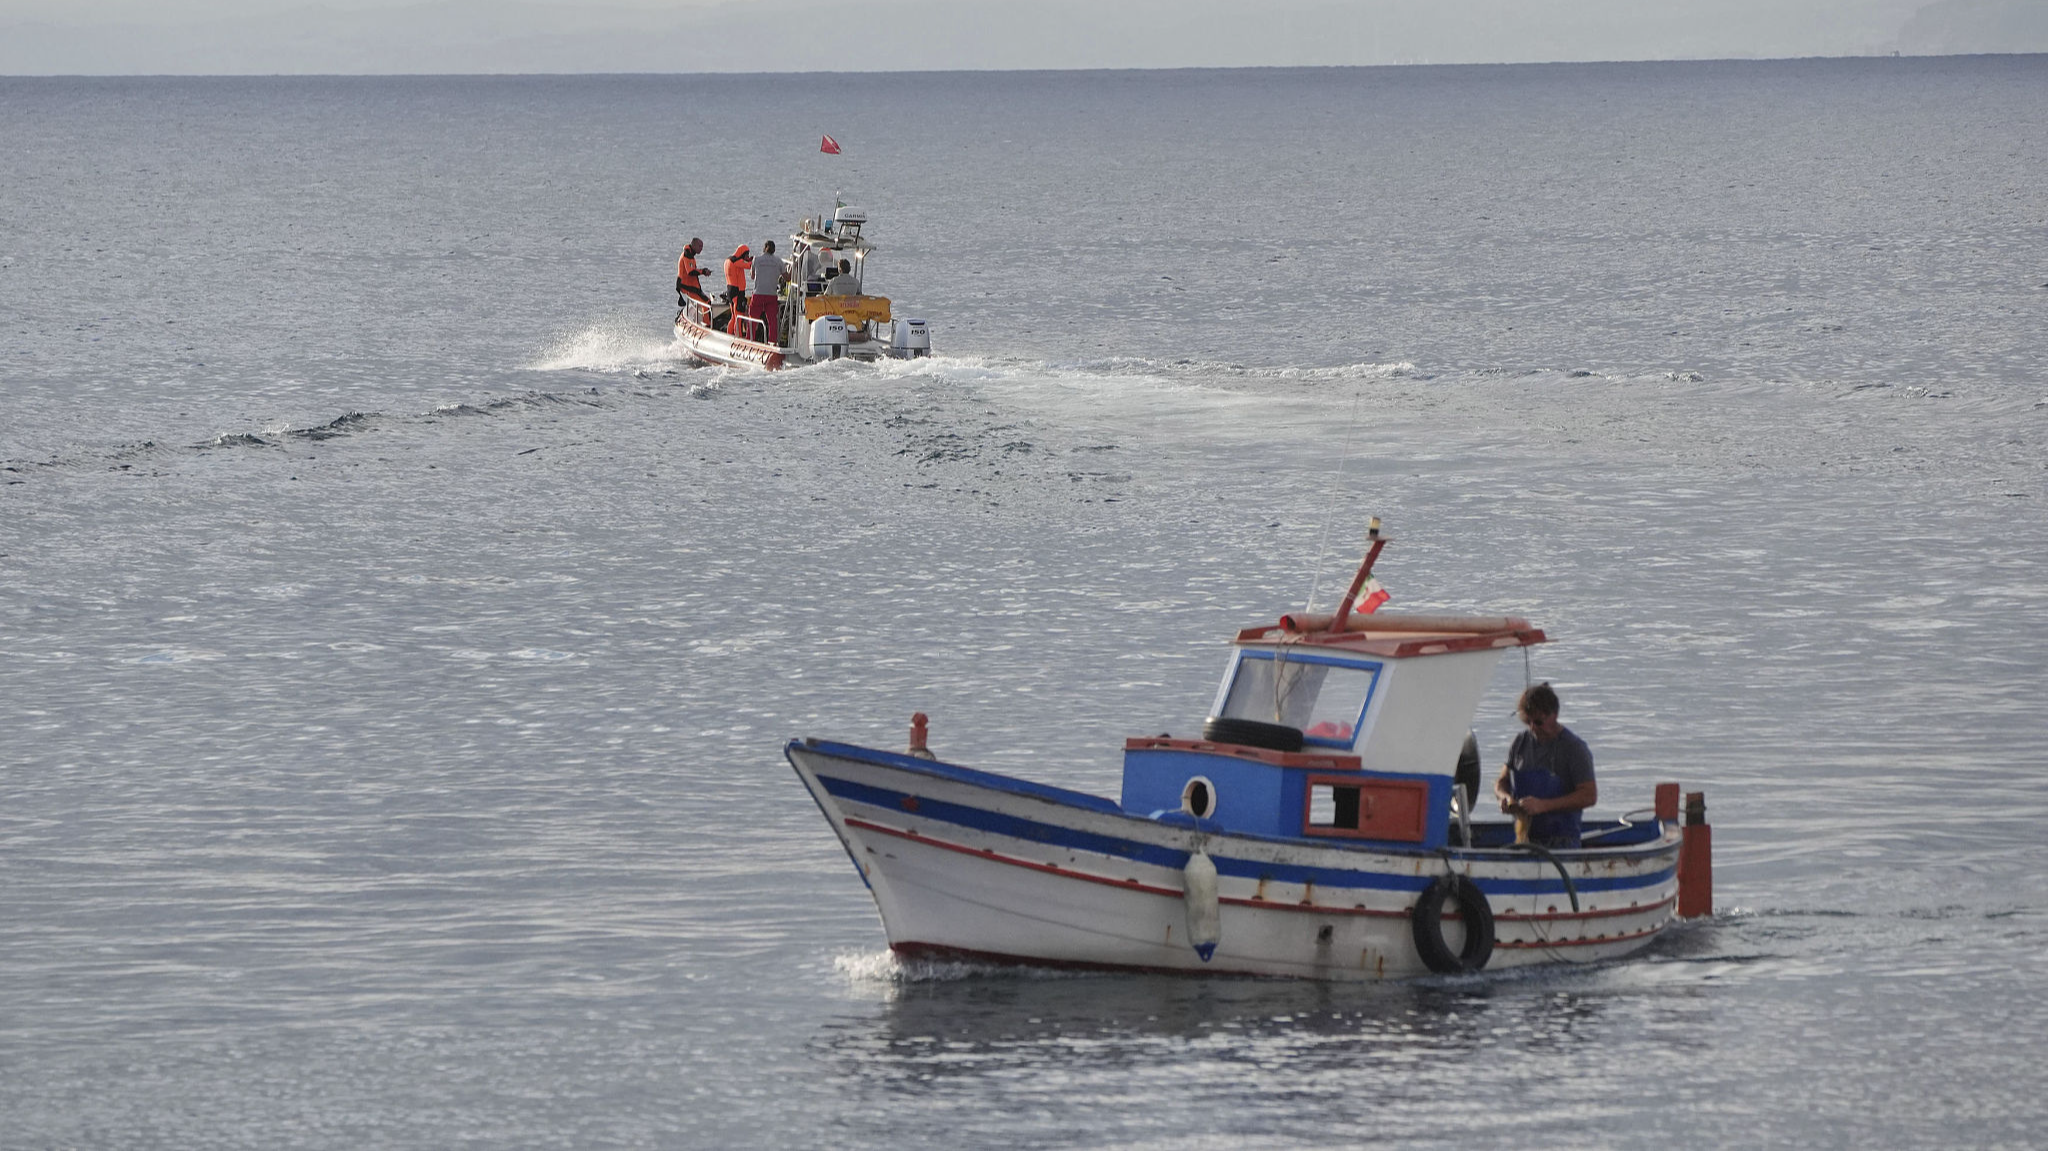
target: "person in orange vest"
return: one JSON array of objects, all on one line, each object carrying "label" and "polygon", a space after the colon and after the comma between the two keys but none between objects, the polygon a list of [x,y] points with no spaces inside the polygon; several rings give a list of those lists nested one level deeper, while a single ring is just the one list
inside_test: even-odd
[{"label": "person in orange vest", "polygon": [[709,304],[702,290],[700,282],[701,269],[696,261],[696,257],[703,249],[702,239],[693,237],[682,251],[677,268],[677,282],[678,306],[683,306],[690,298]]},{"label": "person in orange vest", "polygon": [[724,272],[726,287],[724,298],[730,306],[731,317],[728,326],[729,334],[738,335],[740,330],[740,320],[745,314],[745,305],[747,293],[747,279],[752,263],[748,244],[740,244],[724,262]]}]

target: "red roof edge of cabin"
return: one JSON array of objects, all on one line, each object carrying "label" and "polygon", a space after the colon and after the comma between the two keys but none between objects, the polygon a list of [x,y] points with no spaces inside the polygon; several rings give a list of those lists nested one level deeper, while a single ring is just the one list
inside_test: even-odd
[{"label": "red roof edge of cabin", "polygon": [[1379,630],[1365,629],[1335,633],[1324,631],[1300,633],[1287,630],[1278,624],[1241,630],[1235,637],[1235,643],[1296,644],[1338,648],[1391,658],[1400,658],[1496,648],[1524,647],[1547,642],[1547,635],[1540,629],[1531,627],[1472,632]]},{"label": "red roof edge of cabin", "polygon": [[1361,757],[1349,754],[1316,752],[1287,752],[1242,745],[1161,736],[1126,738],[1126,751],[1153,750],[1166,750],[1200,752],[1258,761],[1279,767],[1312,769],[1328,771],[1355,771],[1361,767]]}]

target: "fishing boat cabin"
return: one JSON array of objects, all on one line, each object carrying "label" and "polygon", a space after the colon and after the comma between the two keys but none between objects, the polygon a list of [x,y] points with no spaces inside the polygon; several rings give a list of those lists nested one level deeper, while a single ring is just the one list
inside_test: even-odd
[{"label": "fishing boat cabin", "polygon": [[[1286,838],[1325,838],[1365,846],[1436,849],[1513,834],[1506,823],[1475,832],[1468,818],[1478,785],[1478,757],[1469,726],[1481,695],[1504,652],[1544,642],[1545,634],[1521,618],[1341,612],[1333,616],[1294,615],[1237,634],[1230,663],[1199,740],[1157,736],[1126,741],[1121,806],[1126,812],[1205,829]],[[1453,819],[1454,780],[1462,774],[1465,786]]]}]

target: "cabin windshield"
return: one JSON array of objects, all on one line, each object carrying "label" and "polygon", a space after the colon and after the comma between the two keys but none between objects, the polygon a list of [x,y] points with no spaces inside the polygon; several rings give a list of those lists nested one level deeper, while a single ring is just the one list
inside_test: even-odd
[{"label": "cabin windshield", "polygon": [[1353,741],[1376,682],[1379,667],[1342,664],[1297,656],[1276,657],[1264,653],[1244,652],[1223,704],[1222,716],[1281,724],[1301,730],[1307,741],[1348,747]]}]

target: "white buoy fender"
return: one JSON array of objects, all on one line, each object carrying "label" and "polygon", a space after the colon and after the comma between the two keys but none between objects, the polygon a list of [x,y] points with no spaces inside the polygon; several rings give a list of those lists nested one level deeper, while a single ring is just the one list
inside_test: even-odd
[{"label": "white buoy fender", "polygon": [[1211,959],[1220,940],[1220,915],[1218,897],[1217,871],[1213,862],[1204,852],[1193,852],[1184,870],[1184,890],[1188,939],[1201,960],[1206,963]]}]

